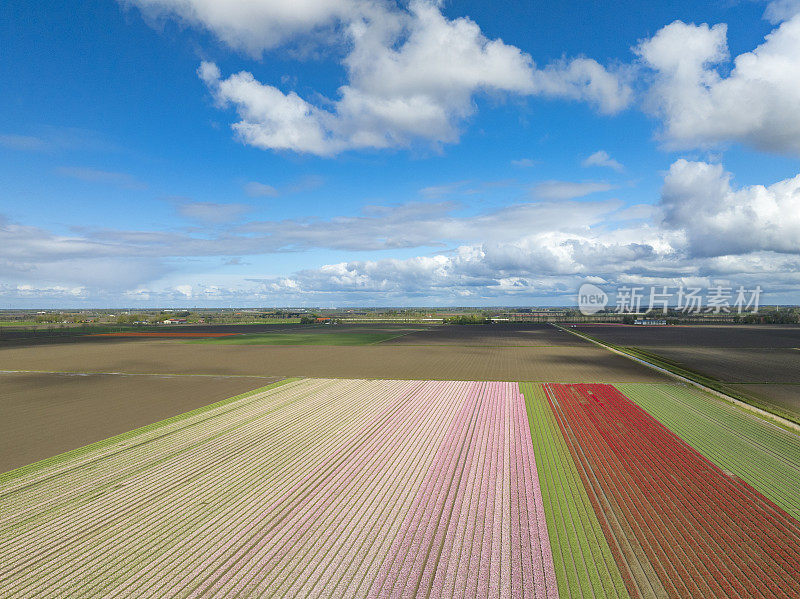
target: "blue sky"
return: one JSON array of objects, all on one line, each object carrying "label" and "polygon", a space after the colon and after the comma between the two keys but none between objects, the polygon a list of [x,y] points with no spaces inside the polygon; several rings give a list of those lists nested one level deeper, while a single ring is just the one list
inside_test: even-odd
[{"label": "blue sky", "polygon": [[584,279],[608,288],[623,284],[762,285],[773,302],[800,302],[800,4],[790,1],[633,3],[403,2],[332,0],[229,2],[224,10],[210,0],[129,0],[121,2],[5,3],[0,9],[0,76],[4,82],[0,108],[0,306],[544,305],[569,303]]}]

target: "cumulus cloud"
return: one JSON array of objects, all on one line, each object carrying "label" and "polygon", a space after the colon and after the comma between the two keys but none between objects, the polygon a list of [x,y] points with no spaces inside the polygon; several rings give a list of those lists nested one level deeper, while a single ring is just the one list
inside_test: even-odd
[{"label": "cumulus cloud", "polygon": [[[633,284],[679,285],[723,280],[751,286],[760,284],[770,291],[796,292],[800,278],[800,176],[764,185],[735,186],[731,174],[718,164],[676,160],[666,174],[659,204],[626,206],[619,200],[565,199],[539,200],[472,213],[456,202],[444,201],[365,206],[360,213],[324,219],[291,219],[225,224],[174,231],[80,230],[69,236],[0,219],[0,276],[3,298],[23,298],[37,288],[53,295],[75,293],[82,297],[124,297],[134,302],[162,303],[191,297],[193,302],[255,302],[285,305],[328,301],[370,304],[429,303],[460,303],[458,298],[497,303],[499,298],[567,297],[587,277],[608,285]],[[229,259],[317,249],[355,252],[355,259],[316,266],[285,275],[256,275],[258,266],[248,266],[249,275],[221,265]],[[177,261],[210,257],[230,274],[215,272],[188,280],[185,273],[170,275]],[[371,260],[358,259],[358,252],[371,252]]]},{"label": "cumulus cloud", "polygon": [[593,166],[610,168],[618,172],[624,171],[624,166],[618,161],[614,159],[604,150],[599,150],[589,156],[580,163],[584,167],[593,167]]},{"label": "cumulus cloud", "polygon": [[551,200],[563,200],[583,197],[595,193],[607,191],[614,189],[616,187],[606,182],[575,182],[551,180],[539,183],[533,186],[532,191],[533,196]]},{"label": "cumulus cloud", "polygon": [[251,197],[273,197],[277,196],[279,192],[274,186],[254,181],[245,184],[244,189],[246,194]]},{"label": "cumulus cloud", "polygon": [[234,107],[240,119],[232,126],[239,141],[259,148],[331,156],[350,149],[405,147],[419,142],[435,146],[458,141],[464,121],[476,112],[475,97],[481,94],[537,95],[586,101],[608,115],[619,111],[631,103],[632,93],[626,78],[588,58],[564,59],[539,69],[529,55],[499,39],[488,39],[469,18],[449,19],[442,14],[437,2],[414,0],[401,6],[388,2],[306,0],[297,6],[275,1],[217,3],[204,0],[130,0],[148,13],[176,17],[190,24],[206,28],[231,47],[257,54],[304,36],[319,37],[320,27],[327,30],[326,45],[337,44],[348,50],[342,58],[347,80],[333,100],[303,98],[293,91],[286,92],[243,71],[224,77],[215,63],[203,62],[197,71],[220,107]]},{"label": "cumulus cloud", "polygon": [[732,184],[732,175],[719,164],[710,164],[703,162],[690,162],[681,158],[672,165],[665,179],[661,201],[666,226],[683,232],[692,256],[720,256],[765,251],[789,253],[800,253],[800,175],[767,186],[755,185],[735,189]]},{"label": "cumulus cloud", "polygon": [[201,27],[211,32],[230,47],[244,51],[255,57],[294,38],[335,26],[339,22],[353,18],[368,8],[368,3],[352,0],[294,0],[290,2],[279,0],[242,0],[221,2],[217,0],[120,0],[123,4],[138,6],[148,17],[158,19],[170,17],[177,18],[188,25]]},{"label": "cumulus cloud", "polygon": [[[652,38],[642,41],[635,49],[643,64],[653,73],[653,83],[647,93],[646,108],[663,120],[663,129],[660,134],[668,146],[676,148],[707,147],[726,142],[739,142],[766,151],[791,154],[800,154],[800,66],[800,15],[795,14],[772,31],[757,48],[734,58],[733,67],[727,75],[722,69],[729,61],[726,25],[688,24],[677,21],[659,30]],[[769,14],[789,16],[789,12],[774,6]]]},{"label": "cumulus cloud", "polygon": [[610,71],[591,58],[578,58],[570,60],[561,60],[533,73],[536,92],[552,97],[561,97],[586,101],[596,107],[603,114],[614,114],[626,108],[631,102],[633,93],[622,71]]},{"label": "cumulus cloud", "polygon": [[774,24],[787,20],[800,13],[800,0],[774,0],[769,2],[764,14],[764,18]]}]

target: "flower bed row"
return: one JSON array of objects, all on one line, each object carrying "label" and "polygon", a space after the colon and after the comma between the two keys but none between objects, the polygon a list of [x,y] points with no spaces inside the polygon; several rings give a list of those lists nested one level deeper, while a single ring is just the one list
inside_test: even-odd
[{"label": "flower bed row", "polygon": [[615,557],[632,596],[709,597],[794,597],[800,575],[800,524],[742,480],[727,475],[610,385],[546,385],[549,400]]},{"label": "flower bed row", "polygon": [[558,593],[525,404],[515,384],[424,381],[304,380],[254,394],[183,419],[173,420],[26,472],[0,486],[0,585],[4,597],[47,599],[65,596],[206,597],[254,596],[319,597],[447,596],[556,598]]}]

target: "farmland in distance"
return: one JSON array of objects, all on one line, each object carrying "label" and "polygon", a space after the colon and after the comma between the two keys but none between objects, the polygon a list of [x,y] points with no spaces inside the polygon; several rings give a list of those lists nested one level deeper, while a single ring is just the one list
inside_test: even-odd
[{"label": "farmland in distance", "polygon": [[[213,597],[576,597],[792,597],[800,569],[800,436],[793,432],[552,326],[297,328],[297,343],[283,345],[194,343],[195,336],[95,338],[37,345],[9,343],[0,348],[1,366],[12,371],[0,374],[12,445],[38,447],[42,455],[16,456],[15,469],[0,476],[0,587],[3,597],[140,596]],[[342,336],[399,332],[398,336],[371,345],[341,344]]]},{"label": "farmland in distance", "polygon": [[149,375],[89,374],[71,374],[20,372],[0,374],[0,473],[146,425],[246,392],[274,381],[278,377],[242,377]]},{"label": "farmland in distance", "polygon": [[646,358],[650,356],[708,379],[714,387],[749,403],[795,420],[800,420],[800,325],[778,325],[762,326],[754,325],[652,326],[620,325],[576,325],[575,330],[620,347],[637,350]]},{"label": "farmland in distance", "polygon": [[[548,325],[529,326],[517,332],[508,326],[497,330],[492,326],[460,326],[416,327],[426,332],[417,334],[413,327],[389,328],[385,326],[364,325],[356,327],[325,327],[284,329],[283,334],[290,336],[294,330],[303,340],[308,335],[318,335],[318,340],[311,344],[253,345],[217,345],[216,341],[227,342],[235,337],[212,338],[213,343],[196,343],[185,339],[113,338],[81,338],[59,343],[27,344],[7,343],[0,345],[0,369],[15,370],[157,374],[250,375],[283,377],[287,376],[443,380],[546,381],[655,382],[668,380],[647,368]],[[362,335],[378,333],[403,336],[368,345],[334,345],[337,339],[349,334]],[[217,327],[207,327],[208,332],[215,332]]]}]

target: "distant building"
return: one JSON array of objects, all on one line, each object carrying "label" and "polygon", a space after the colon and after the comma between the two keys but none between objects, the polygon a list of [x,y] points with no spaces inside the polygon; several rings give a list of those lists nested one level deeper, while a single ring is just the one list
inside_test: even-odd
[{"label": "distant building", "polygon": [[163,324],[182,324],[187,323],[187,319],[183,318],[171,318],[163,321]]},{"label": "distant building", "polygon": [[667,320],[649,319],[638,319],[634,321],[634,325],[646,325],[650,326],[655,325],[667,325]]}]

